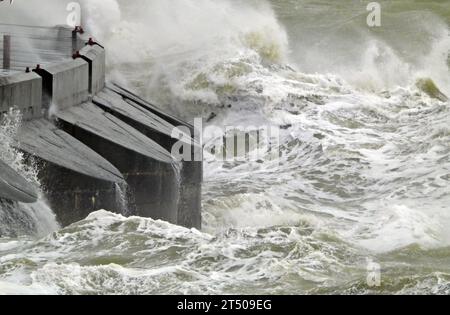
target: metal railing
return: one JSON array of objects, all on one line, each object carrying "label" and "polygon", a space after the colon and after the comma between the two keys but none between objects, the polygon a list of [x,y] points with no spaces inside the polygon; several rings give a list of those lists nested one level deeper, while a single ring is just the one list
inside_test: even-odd
[{"label": "metal railing", "polygon": [[80,39],[76,31],[64,26],[58,27],[41,27],[11,24],[4,24],[0,23],[0,69],[5,73],[12,71],[24,71],[27,67],[34,68],[37,64],[44,66],[71,58],[74,52],[82,47],[83,43]]}]

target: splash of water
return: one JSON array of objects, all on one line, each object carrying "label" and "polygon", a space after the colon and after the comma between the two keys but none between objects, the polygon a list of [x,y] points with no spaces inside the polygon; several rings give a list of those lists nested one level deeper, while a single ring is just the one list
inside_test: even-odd
[{"label": "splash of water", "polygon": [[[43,199],[42,194],[37,203],[31,204],[25,204],[3,200],[0,200],[0,236],[11,235],[9,236],[26,235],[43,236],[54,231],[59,228],[54,214]],[[14,148],[15,142],[14,138],[22,122],[22,116],[19,110],[11,108],[8,114],[2,116],[0,123],[0,159],[6,163],[26,179],[30,182],[34,183],[36,187],[40,187],[37,174],[38,174],[37,168],[33,160],[25,162],[25,158],[23,153]]]},{"label": "splash of water", "polygon": [[127,183],[115,183],[115,189],[116,201],[120,206],[120,210],[122,215],[126,216],[131,215],[131,211],[129,206],[128,193],[129,188],[128,187]]},{"label": "splash of water", "polygon": [[[181,228],[163,222],[134,217],[128,218],[101,211],[21,251],[9,248],[0,279],[22,285],[10,289],[66,293],[306,293],[448,293],[450,285],[448,265],[450,234],[446,228],[450,222],[448,186],[450,179],[450,110],[447,102],[431,97],[416,85],[418,79],[432,80],[436,88],[448,95],[448,22],[441,13],[446,8],[442,1],[426,1],[426,12],[420,3],[400,0],[387,7],[383,20],[388,31],[366,29],[364,13],[355,16],[355,1],[341,1],[337,10],[335,1],[290,0],[264,1],[96,1],[86,1],[87,25],[107,47],[130,47],[109,50],[109,71],[112,78],[123,81],[149,99],[153,99],[186,119],[199,115],[212,118],[210,123],[222,125],[280,125],[281,156],[278,167],[267,163],[206,163],[203,202],[205,233]],[[383,266],[383,287],[367,288],[367,257]],[[23,265],[22,257],[31,258],[35,267],[15,273],[4,266]],[[110,13],[102,20],[102,9]],[[55,254],[61,263],[54,265]]]}]

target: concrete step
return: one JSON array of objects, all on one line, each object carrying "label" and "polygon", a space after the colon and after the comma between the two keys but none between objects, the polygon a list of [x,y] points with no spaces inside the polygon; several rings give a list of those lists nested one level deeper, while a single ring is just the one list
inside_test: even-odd
[{"label": "concrete step", "polygon": [[61,111],[57,111],[55,115],[58,119],[82,129],[137,153],[165,163],[173,163],[173,159],[170,153],[158,144],[124,122],[112,115],[104,111],[91,102],[87,102],[78,106],[74,106]]},{"label": "concrete step", "polygon": [[60,130],[49,121],[42,119],[38,119],[26,123],[21,127],[16,138],[18,143],[17,147],[23,151],[47,161],[85,175],[110,182],[122,183],[124,179],[120,171],[104,158],[88,147],[62,130]]},{"label": "concrete step", "polygon": [[3,198],[15,201],[26,203],[32,203],[36,202],[38,198],[38,194],[36,188],[24,178],[14,170],[5,163],[0,160],[0,198]]}]

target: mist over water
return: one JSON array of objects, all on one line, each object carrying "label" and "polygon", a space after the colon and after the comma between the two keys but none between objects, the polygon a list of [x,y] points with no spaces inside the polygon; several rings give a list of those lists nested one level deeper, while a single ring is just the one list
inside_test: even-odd
[{"label": "mist over water", "polygon": [[[39,241],[28,239],[0,239],[0,292],[31,293],[200,293],[298,293],[450,293],[450,231],[450,105],[416,83],[427,79],[445,94],[450,95],[449,51],[450,2],[444,1],[382,1],[382,27],[368,28],[366,1],[297,0],[259,1],[228,0],[100,1],[82,1],[84,26],[107,47],[109,78],[136,90],[144,97],[187,120],[202,116],[207,124],[223,126],[271,125],[280,126],[281,160],[241,163],[205,162],[205,179],[203,199],[203,231],[189,230],[162,222],[137,217],[127,218],[102,211],[96,212],[83,221],[58,231]],[[366,285],[368,260],[382,266],[382,286],[373,288]],[[220,140],[213,137],[205,145],[220,145]]]}]

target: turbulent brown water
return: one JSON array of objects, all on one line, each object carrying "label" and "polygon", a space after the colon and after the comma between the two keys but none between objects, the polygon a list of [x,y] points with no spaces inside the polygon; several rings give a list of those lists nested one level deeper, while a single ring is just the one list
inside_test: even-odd
[{"label": "turbulent brown water", "polygon": [[[450,103],[437,97],[434,87],[450,96],[449,51],[450,1],[380,1],[382,12],[381,27],[369,28],[366,22],[368,1],[283,0],[275,1],[227,0],[83,1],[86,27],[96,34],[108,50],[109,77],[136,90],[143,96],[187,119],[199,116],[213,118],[207,123],[222,126],[273,125],[282,127],[280,137],[281,160],[240,163],[226,163],[207,159],[203,199],[204,231],[190,230],[145,218],[128,218],[102,211],[94,213],[85,220],[39,239],[25,237],[0,239],[0,293],[173,294],[179,293],[294,294],[342,293],[363,294],[450,294]],[[380,269],[381,285],[372,287],[371,278]],[[206,146],[219,145],[221,138],[207,137]]]}]

